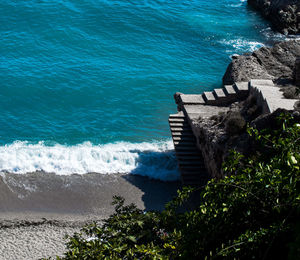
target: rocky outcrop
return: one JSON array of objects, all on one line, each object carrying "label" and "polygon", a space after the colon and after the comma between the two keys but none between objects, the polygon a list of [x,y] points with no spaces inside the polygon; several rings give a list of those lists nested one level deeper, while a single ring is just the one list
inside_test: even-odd
[{"label": "rocky outcrop", "polygon": [[291,40],[277,43],[271,48],[269,47],[263,47],[255,51],[251,54],[238,56],[238,55],[233,56],[232,61],[228,67],[224,76],[223,77],[223,85],[230,85],[235,82],[246,81],[250,81],[250,79],[271,79],[277,84],[281,84],[292,83],[294,80],[294,69],[296,58],[300,56],[300,40]]},{"label": "rocky outcrop", "polygon": [[299,22],[300,24],[300,1],[296,0],[248,0],[248,4],[256,9],[265,17],[270,21],[275,29],[281,33],[286,35],[291,34],[300,34]]}]

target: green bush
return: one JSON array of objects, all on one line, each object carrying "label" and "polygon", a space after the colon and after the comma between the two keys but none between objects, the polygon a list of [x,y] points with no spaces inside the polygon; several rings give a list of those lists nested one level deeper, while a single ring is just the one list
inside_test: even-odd
[{"label": "green bush", "polygon": [[227,175],[223,180],[211,180],[204,188],[199,199],[199,206],[194,209],[184,212],[177,210],[187,199],[194,190],[190,188],[184,188],[175,199],[166,205],[166,209],[162,212],[145,212],[132,205],[124,206],[124,199],[115,196],[116,212],[105,221],[104,225],[100,226],[94,225],[84,228],[81,233],[70,237],[67,243],[68,249],[63,259],[300,259],[300,139],[300,125],[289,115],[279,117],[276,129],[266,129],[260,132],[252,128],[248,128],[248,134],[252,137],[256,152],[247,157],[233,151],[223,168]]}]

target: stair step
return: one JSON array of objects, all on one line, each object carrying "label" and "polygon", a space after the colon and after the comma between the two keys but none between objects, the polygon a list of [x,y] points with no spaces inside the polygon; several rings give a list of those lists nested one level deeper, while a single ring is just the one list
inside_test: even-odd
[{"label": "stair step", "polygon": [[214,89],[213,94],[215,98],[215,99],[219,100],[226,99],[226,94],[225,94],[223,89],[221,88],[217,89]]},{"label": "stair step", "polygon": [[183,135],[190,136],[194,136],[192,131],[173,131],[171,129],[171,131],[172,136],[179,136]]},{"label": "stair step", "polygon": [[186,154],[180,154],[179,157],[180,157],[179,160],[183,160],[187,159],[194,160],[198,160],[203,162],[203,158],[201,154],[200,153],[196,154],[195,153],[191,154],[188,154],[184,153]]},{"label": "stair step", "polygon": [[233,86],[231,85],[225,85],[223,89],[225,94],[228,96],[234,95],[238,94],[237,93]]},{"label": "stair step", "polygon": [[206,169],[203,163],[203,167],[195,166],[191,166],[183,165],[181,168],[181,170],[182,174],[189,175],[196,175],[194,174],[199,175],[197,174],[203,175],[207,175],[207,173]]},{"label": "stair step", "polygon": [[275,85],[274,84],[272,80],[255,79],[254,79],[251,79],[250,81],[250,85],[251,87],[262,86],[267,86],[271,87]]},{"label": "stair step", "polygon": [[205,102],[205,103],[209,103],[215,101],[215,98],[212,92],[203,92],[202,96]]},{"label": "stair step", "polygon": [[177,146],[175,148],[176,152],[191,152],[196,151],[194,152],[199,152],[199,151],[195,145],[193,147]]},{"label": "stair step", "polygon": [[202,165],[198,166],[200,165],[182,165],[181,163],[180,168],[181,168],[183,172],[189,172],[194,171],[192,172],[199,171],[204,171],[206,170],[203,162]]},{"label": "stair step", "polygon": [[[191,148],[196,147],[196,141],[193,139],[184,140],[180,139],[181,140],[176,139],[178,140],[174,140],[173,139],[174,143],[178,144],[182,146],[182,145],[185,146],[191,146],[193,147]],[[174,138],[176,138],[175,136]]]},{"label": "stair step", "polygon": [[177,131],[173,132],[172,130],[172,136],[175,136],[173,137],[178,136],[183,136],[190,137],[194,137],[192,130],[191,132],[178,131],[176,132]]},{"label": "stair step", "polygon": [[[172,136],[179,167],[181,174],[181,178],[183,185],[196,186],[203,185],[207,182],[207,178],[205,176],[206,172],[201,151],[197,148],[196,143],[196,139],[191,128],[184,115],[182,111],[177,114],[173,114],[169,116],[169,124]],[[183,100],[187,103],[202,103],[203,99],[201,95],[194,95],[192,96],[183,96]],[[209,92],[212,96],[212,92]]]},{"label": "stair step", "polygon": [[182,154],[176,153],[178,160],[179,161],[185,160],[189,161],[188,160],[192,161],[199,160],[201,161],[202,159],[202,155],[198,153],[184,153]]},{"label": "stair step", "polygon": [[249,91],[249,83],[247,82],[236,82],[234,85],[234,90],[235,88],[236,92],[242,92]]},{"label": "stair step", "polygon": [[[189,126],[189,125],[188,121],[180,119],[175,119],[173,120],[169,120],[169,124],[185,124],[183,125]],[[174,121],[175,120],[177,121]]]},{"label": "stair step", "polygon": [[183,173],[182,171],[182,176],[190,178],[192,177],[196,177],[206,179],[208,178],[207,173],[206,171],[192,172],[184,171]]},{"label": "stair step", "polygon": [[249,92],[249,83],[247,82],[236,82],[234,85],[234,89],[236,90],[238,98],[243,99],[247,97]]},{"label": "stair step", "polygon": [[176,151],[176,155],[179,157],[186,156],[199,156],[197,157],[202,158],[202,154],[199,153],[199,151],[197,152],[179,151]]},{"label": "stair step", "polygon": [[185,132],[191,132],[192,133],[191,127],[189,126],[184,126],[182,127],[172,127],[170,128],[172,132],[180,132],[178,131],[182,132],[180,131]]},{"label": "stair step", "polygon": [[169,118],[169,122],[186,122],[188,121],[184,118]]},{"label": "stair step", "polygon": [[183,160],[188,161],[195,161],[200,160],[200,162],[203,158],[201,156],[191,155],[178,155],[178,160],[181,161]]},{"label": "stair step", "polygon": [[181,122],[179,122],[175,123],[171,122],[169,123],[170,127],[185,127],[189,125]]},{"label": "stair step", "polygon": [[200,173],[192,174],[182,174],[182,178],[189,179],[193,179],[191,178],[196,179],[200,179],[207,180],[208,178],[208,176],[204,175],[205,174],[198,172]]},{"label": "stair step", "polygon": [[173,140],[176,141],[194,141],[196,140],[194,136],[192,135],[184,135],[180,136],[173,136]]},{"label": "stair step", "polygon": [[197,155],[196,153],[190,154],[178,154],[177,152],[177,157],[179,162],[181,162],[183,160],[188,160],[186,161],[193,160],[198,160],[202,161],[202,155],[198,153]]},{"label": "stair step", "polygon": [[171,114],[170,113],[169,118],[185,118],[185,114],[184,116],[183,112],[180,112],[176,114]]},{"label": "stair step", "polygon": [[182,177],[191,178],[203,178],[203,179],[207,178],[207,174],[206,172],[202,170],[203,171],[191,172],[182,172],[181,175]]},{"label": "stair step", "polygon": [[198,166],[200,167],[204,165],[202,160],[200,159],[197,161],[181,161],[178,163],[182,166]]},{"label": "stair step", "polygon": [[178,146],[182,146],[194,148],[196,147],[195,142],[181,141],[174,141],[174,145]]},{"label": "stair step", "polygon": [[205,103],[203,99],[202,95],[196,94],[191,94],[185,95],[187,94],[182,94],[181,96],[180,94],[181,101],[184,105],[189,104],[203,104]]},{"label": "stair step", "polygon": [[192,150],[190,151],[188,150],[186,151],[182,150],[184,151],[179,150],[181,151],[176,151],[176,154],[181,157],[182,156],[189,156],[187,155],[195,156],[199,156],[200,159],[202,155],[200,152],[201,151],[196,150]]}]

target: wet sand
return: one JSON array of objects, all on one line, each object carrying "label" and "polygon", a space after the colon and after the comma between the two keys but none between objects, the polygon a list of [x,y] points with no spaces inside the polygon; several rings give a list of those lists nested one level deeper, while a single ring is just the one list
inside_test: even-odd
[{"label": "wet sand", "polygon": [[99,222],[110,215],[114,209],[111,204],[113,195],[121,195],[126,199],[126,203],[134,203],[140,208],[147,210],[162,210],[165,203],[172,199],[180,185],[177,181],[168,183],[154,180],[139,176],[119,174],[107,175],[92,173],[81,175],[76,174],[63,176],[41,172],[36,172],[23,175],[19,175],[8,173],[3,173],[0,179],[0,259],[37,259],[50,256],[61,255],[65,251],[64,234],[72,234],[77,231],[84,225],[95,221]]}]

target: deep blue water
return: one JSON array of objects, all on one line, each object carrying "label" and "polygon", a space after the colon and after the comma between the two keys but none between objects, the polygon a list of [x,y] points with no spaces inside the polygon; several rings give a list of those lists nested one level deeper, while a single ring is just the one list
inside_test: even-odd
[{"label": "deep blue water", "polygon": [[[184,0],[180,1],[140,0],[1,0],[0,5],[0,153],[0,170],[23,172],[42,169],[59,173],[96,171],[103,172],[130,172],[138,166],[144,151],[150,152],[151,156],[146,160],[149,167],[155,164],[156,152],[163,152],[172,148],[167,120],[169,114],[177,111],[172,96],[177,91],[185,93],[198,93],[221,85],[223,75],[230,60],[230,55],[243,53],[272,42],[275,37],[261,17],[248,8],[245,0]],[[168,153],[167,166],[170,171],[176,168],[172,163],[174,158]],[[108,166],[112,162],[119,167]],[[123,150],[124,156],[118,157]]]}]

